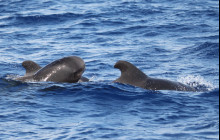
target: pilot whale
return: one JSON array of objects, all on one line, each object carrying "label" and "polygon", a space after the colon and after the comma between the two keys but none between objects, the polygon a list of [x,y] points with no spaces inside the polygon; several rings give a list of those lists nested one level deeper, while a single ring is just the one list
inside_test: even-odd
[{"label": "pilot whale", "polygon": [[54,82],[58,82],[75,83],[80,81],[81,82],[85,82],[90,81],[86,78],[81,76],[84,72],[85,68],[85,62],[80,58],[76,56],[71,56],[69,57],[65,57],[61,59],[55,61],[44,67],[43,68],[36,63],[32,61],[24,61],[22,64],[22,65],[26,70],[26,75],[22,77],[17,78],[16,80],[26,82],[30,81],[45,82],[49,82],[47,81]]},{"label": "pilot whale", "polygon": [[192,92],[196,91],[195,89],[191,87],[178,82],[168,81],[170,80],[158,79],[152,78],[148,76],[145,74],[135,66],[132,64],[128,62],[124,61],[119,61],[115,64],[114,68],[116,68],[120,70],[121,72],[121,76],[116,80],[113,82],[119,83],[126,84],[134,86],[139,87],[150,90],[166,90],[185,91],[192,91]]}]

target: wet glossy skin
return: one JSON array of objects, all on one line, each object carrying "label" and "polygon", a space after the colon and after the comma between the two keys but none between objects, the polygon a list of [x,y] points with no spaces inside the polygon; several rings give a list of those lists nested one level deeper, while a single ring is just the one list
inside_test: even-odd
[{"label": "wet glossy skin", "polygon": [[85,69],[85,65],[84,61],[80,58],[75,56],[69,56],[71,57],[66,57],[55,61],[37,71],[35,74],[31,75],[27,75],[23,77],[17,79],[17,80],[24,81],[36,81],[49,82],[47,81],[56,82],[60,82],[75,83],[79,81]]},{"label": "wet glossy skin", "polygon": [[132,64],[128,62],[124,61],[119,61],[113,66],[121,71],[121,77],[114,81],[115,82],[120,83],[127,84],[139,87],[150,90],[168,90],[185,91],[195,91],[195,89],[193,88],[178,82],[175,82],[167,80],[151,78],[146,75],[136,67]]}]

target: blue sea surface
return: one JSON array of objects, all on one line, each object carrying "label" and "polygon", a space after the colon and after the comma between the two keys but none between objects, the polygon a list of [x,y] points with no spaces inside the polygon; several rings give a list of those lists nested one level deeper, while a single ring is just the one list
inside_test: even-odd
[{"label": "blue sea surface", "polygon": [[[48,139],[55,140],[102,140],[106,139],[113,140],[219,140],[219,0],[213,0],[122,0],[4,0],[0,0],[0,140],[44,140]],[[86,70],[83,75],[89,78],[91,82],[74,84],[45,82],[33,83],[24,83],[13,80],[13,78],[24,75],[25,71],[21,64],[24,60],[32,60],[43,66],[63,57],[72,55],[82,57],[86,64]],[[114,68],[114,64],[119,60],[125,60],[131,62],[151,77],[160,78],[176,81],[191,85],[201,92],[151,91],[127,85],[111,83],[120,76],[120,71]]]}]

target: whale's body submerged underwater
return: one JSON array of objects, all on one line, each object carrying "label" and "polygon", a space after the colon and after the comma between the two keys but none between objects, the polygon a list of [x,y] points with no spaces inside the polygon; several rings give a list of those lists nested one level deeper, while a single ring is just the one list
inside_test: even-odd
[{"label": "whale's body submerged underwater", "polygon": [[24,61],[22,64],[22,65],[26,70],[26,75],[22,77],[15,79],[17,80],[25,82],[31,81],[42,82],[58,82],[75,83],[79,81],[88,81],[88,79],[83,77],[82,76],[83,73],[85,69],[85,65],[84,61],[80,58],[75,56],[71,56],[69,57],[65,57],[61,59],[57,60],[42,68],[36,63],[32,61]]},{"label": "whale's body submerged underwater", "polygon": [[[21,64],[26,70],[26,75],[22,77],[15,79],[17,80],[25,82],[31,81],[40,82],[54,82],[65,83],[87,82],[90,80],[82,76],[83,72],[84,74],[85,66],[85,62],[80,58],[76,56],[71,56],[69,57],[65,57],[61,59],[57,60],[42,68],[36,63],[32,61],[25,61]],[[119,61],[113,66],[121,71],[121,75],[118,79],[113,82],[117,83],[128,84],[134,86],[139,87],[150,90],[165,90],[186,91],[196,91],[195,89],[191,87],[178,82],[169,81],[169,80],[151,78],[145,74],[135,66],[132,64],[128,62],[124,61]]]},{"label": "whale's body submerged underwater", "polygon": [[168,90],[185,91],[197,91],[193,88],[178,82],[175,82],[167,80],[151,78],[145,74],[135,66],[132,64],[128,62],[124,61],[119,61],[113,66],[121,71],[121,76],[117,80],[113,81],[117,83],[127,84],[139,87],[150,90]]}]

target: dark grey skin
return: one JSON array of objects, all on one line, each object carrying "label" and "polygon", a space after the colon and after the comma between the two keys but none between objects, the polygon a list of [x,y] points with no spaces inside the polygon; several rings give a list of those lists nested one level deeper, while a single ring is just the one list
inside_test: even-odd
[{"label": "dark grey skin", "polygon": [[[39,65],[32,61],[26,61],[22,63],[22,65],[26,70],[26,75],[23,77],[22,77],[15,79],[20,81],[27,82],[32,81],[39,82],[54,82],[71,83],[75,83],[79,81],[84,81],[82,82],[90,81],[86,78],[82,77],[82,75],[85,69],[85,65],[84,61],[80,58],[75,56],[69,56],[71,57],[67,57],[57,60],[42,68]],[[82,80],[79,79],[83,78],[82,79]]]},{"label": "dark grey skin", "polygon": [[151,78],[145,74],[135,66],[132,64],[128,62],[124,61],[119,61],[115,64],[114,68],[116,68],[120,70],[121,72],[121,77],[114,81],[114,82],[119,83],[132,85],[138,87],[139,87],[150,90],[166,90],[183,91],[189,91],[193,92],[197,91],[195,89],[191,87],[178,82],[175,82],[167,80]]},{"label": "dark grey skin", "polygon": [[83,82],[87,82],[91,81],[87,78],[82,76],[78,82],[81,82],[79,83]]},{"label": "dark grey skin", "polygon": [[40,66],[36,63],[32,61],[24,61],[22,64],[22,65],[25,69],[26,71],[26,75],[24,76],[29,76],[33,75],[43,67]]}]

